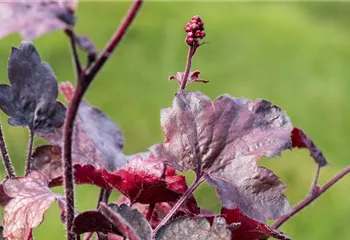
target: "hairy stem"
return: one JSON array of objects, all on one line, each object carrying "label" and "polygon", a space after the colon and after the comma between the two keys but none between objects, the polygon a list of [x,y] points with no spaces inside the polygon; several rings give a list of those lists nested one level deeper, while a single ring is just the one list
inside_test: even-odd
[{"label": "hairy stem", "polygon": [[74,29],[66,29],[65,32],[69,38],[70,40],[71,51],[73,58],[73,60],[77,77],[77,80],[81,74],[82,74],[83,70],[81,66],[80,60],[78,54],[76,42],[76,36],[73,30]]},{"label": "hairy stem", "polygon": [[180,89],[185,89],[186,87],[187,82],[191,67],[192,61],[192,57],[193,57],[196,50],[196,47],[193,45],[189,47],[188,53],[187,57],[186,66],[183,78],[181,82]]},{"label": "hairy stem", "polygon": [[153,236],[155,236],[159,229],[167,223],[171,218],[179,209],[188,198],[197,188],[204,180],[203,176],[199,178],[196,178],[196,180],[194,182],[186,191],[176,203],[173,207],[168,213],[162,220],[158,225],[153,232]]},{"label": "hairy stem", "polygon": [[313,194],[309,194],[306,198],[293,207],[292,211],[291,213],[284,216],[277,220],[271,227],[277,229],[282,225],[288,220],[303,209],[314,201],[318,198],[331,187],[337,182],[350,172],[350,166],[348,166],[348,167],[344,169],[326,183],[326,184],[319,188],[319,190]]},{"label": "hairy stem", "polygon": [[63,155],[64,179],[64,185],[66,200],[66,216],[67,238],[69,240],[75,239],[74,234],[71,232],[73,224],[74,217],[74,181],[72,160],[71,156],[72,150],[72,137],[74,122],[79,105],[87,88],[87,86],[84,82],[78,81],[78,84],[72,99],[69,104],[67,111],[66,121],[65,121],[63,138],[64,140],[62,157]]},{"label": "hairy stem", "polygon": [[35,135],[33,130],[31,128],[30,130],[29,139],[27,152],[26,163],[25,174],[28,173],[31,167],[32,153],[33,148],[34,136]]},{"label": "hairy stem", "polygon": [[97,73],[100,70],[107,60],[112,53],[115,48],[122,39],[135,18],[143,2],[143,0],[135,0],[119,27],[114,34],[109,42],[106,47],[95,62],[95,63],[90,66],[86,71],[87,78],[90,82],[91,81]]},{"label": "hairy stem", "polygon": [[11,178],[15,177],[16,175],[14,168],[7,150],[6,145],[3,134],[1,120],[0,123],[0,149],[3,161],[3,163],[5,167],[6,172],[8,177]]}]

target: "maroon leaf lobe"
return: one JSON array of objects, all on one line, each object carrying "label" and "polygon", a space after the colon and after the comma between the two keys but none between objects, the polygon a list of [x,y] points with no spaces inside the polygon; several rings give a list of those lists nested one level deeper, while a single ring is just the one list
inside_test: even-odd
[{"label": "maroon leaf lobe", "polygon": [[277,230],[275,230],[266,225],[256,221],[248,217],[241,213],[240,209],[230,209],[222,208],[221,213],[226,218],[227,224],[232,224],[239,223],[238,227],[234,228],[232,231],[232,239],[246,240],[250,240],[263,239],[271,237],[278,239],[285,240],[290,240],[292,239]]},{"label": "maroon leaf lobe", "polygon": [[304,133],[302,129],[297,128],[293,128],[292,135],[292,145],[293,147],[302,148],[306,148],[310,151],[310,155],[320,167],[324,167],[324,166],[328,165],[328,163],[322,152],[314,143],[311,138]]}]

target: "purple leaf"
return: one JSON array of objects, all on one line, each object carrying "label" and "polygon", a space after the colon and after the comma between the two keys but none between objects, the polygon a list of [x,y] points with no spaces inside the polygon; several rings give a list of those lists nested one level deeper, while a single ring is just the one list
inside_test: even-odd
[{"label": "purple leaf", "polygon": [[34,1],[30,0],[25,0],[23,1],[4,1],[0,3],[0,38],[1,38],[14,32],[19,32],[24,39],[31,40],[40,36],[43,34],[59,29],[66,28],[75,24],[75,20],[74,12],[76,8],[77,0],[54,1],[42,0],[38,0]]},{"label": "purple leaf", "polygon": [[[124,139],[120,130],[111,119],[110,119],[100,110],[91,106],[83,100],[79,107],[75,123],[73,134],[73,144],[72,148],[73,163],[83,165],[89,164],[97,168],[106,168],[111,171],[124,166],[126,163],[126,158],[122,152],[122,150],[124,143]],[[62,147],[63,143],[62,139],[63,133],[63,127],[62,127],[51,133],[39,132],[38,135],[55,145]],[[69,101],[74,91],[70,83],[65,83],[60,86]]]},{"label": "purple leaf", "polygon": [[[130,230],[134,232],[132,234],[137,236],[140,240],[144,240],[151,239],[152,231],[152,229],[145,217],[138,211],[136,209],[132,209],[128,206],[124,204],[122,204],[119,206],[115,204],[110,204],[108,209],[111,209],[115,215],[119,220],[121,226],[120,229],[121,229],[123,233],[127,232],[126,236],[130,236],[129,237],[131,240],[130,235],[127,230],[126,232],[124,229],[132,229]],[[110,218],[109,214],[105,214],[109,211],[107,210],[101,206],[101,210],[106,216]],[[113,220],[112,217],[111,220]],[[115,221],[112,222],[115,223]]]},{"label": "purple leaf", "polygon": [[11,117],[8,121],[10,125],[17,126],[27,126],[36,132],[39,131],[48,132],[63,125],[65,116],[66,109],[61,103],[56,101],[58,94],[58,87],[56,77],[52,69],[47,63],[43,63],[37,51],[32,43],[23,41],[20,45],[19,49],[13,47],[8,63],[8,75],[11,85],[0,85],[0,107],[5,113]]},{"label": "purple leaf", "polygon": [[31,233],[31,229],[40,225],[43,220],[44,214],[54,201],[57,201],[62,210],[64,207],[64,200],[62,196],[54,193],[49,189],[47,178],[43,175],[36,171],[32,171],[25,177],[21,177],[8,179],[3,182],[4,191],[8,196],[12,198],[7,204],[4,209],[4,237],[8,240],[20,240],[27,239]]},{"label": "purple leaf", "polygon": [[[62,175],[63,171],[62,166],[62,161],[61,148],[57,146],[47,145],[37,147],[32,156],[31,170],[37,170],[48,178],[49,186],[52,187],[59,186],[63,184],[63,179]],[[112,188],[104,181],[103,177],[103,173],[102,169],[97,169],[91,165],[86,165],[74,164],[74,176],[76,184],[91,184],[99,186],[106,189]],[[75,163],[79,160],[73,159]]]},{"label": "purple leaf", "polygon": [[282,150],[289,149],[291,145],[290,135],[292,128],[289,118],[280,108],[265,100],[252,101],[244,98],[234,98],[228,95],[224,95],[218,98],[213,102],[206,96],[198,92],[180,91],[175,98],[172,107],[161,111],[161,122],[166,138],[166,142],[155,145],[151,149],[154,155],[161,159],[174,168],[183,171],[193,169],[198,177],[204,177],[212,186],[216,187],[221,201],[224,207],[231,209],[238,207],[245,215],[265,223],[266,218],[275,219],[289,212],[290,208],[289,202],[283,194],[284,186],[273,172],[257,165],[257,160],[263,157],[274,157],[280,154]]},{"label": "purple leaf", "polygon": [[197,240],[201,239],[220,240],[231,240],[231,232],[227,227],[226,222],[224,218],[220,217],[215,218],[211,226],[207,219],[198,217],[194,218],[187,217],[183,217],[175,220],[162,227],[157,233],[155,240]]}]

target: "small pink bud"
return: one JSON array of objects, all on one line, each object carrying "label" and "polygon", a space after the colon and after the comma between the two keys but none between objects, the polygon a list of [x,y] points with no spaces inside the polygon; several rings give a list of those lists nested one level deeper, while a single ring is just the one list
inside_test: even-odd
[{"label": "small pink bud", "polygon": [[191,32],[191,27],[186,27],[185,30],[187,32]]},{"label": "small pink bud", "polygon": [[188,32],[187,35],[187,37],[192,37],[193,36],[193,32]]}]

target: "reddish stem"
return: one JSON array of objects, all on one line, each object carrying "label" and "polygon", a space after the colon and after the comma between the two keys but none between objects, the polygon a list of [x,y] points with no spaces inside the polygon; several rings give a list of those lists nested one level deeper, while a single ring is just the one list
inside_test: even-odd
[{"label": "reddish stem", "polygon": [[115,48],[122,39],[124,36],[126,32],[135,18],[143,2],[143,0],[136,0],[133,4],[124,18],[121,24],[114,34],[109,42],[106,47],[95,62],[95,63],[90,66],[86,71],[87,78],[90,82],[91,81],[107,60]]},{"label": "reddish stem", "polygon": [[196,50],[196,47],[193,45],[192,44],[189,48],[187,58],[186,66],[183,78],[181,82],[180,89],[185,89],[186,87],[187,82],[191,67],[192,61],[192,57],[193,57]]},{"label": "reddish stem", "polygon": [[350,172],[350,166],[348,166],[348,167],[344,169],[339,173],[331,179],[316,192],[314,194],[310,194],[303,200],[293,207],[293,209],[291,213],[284,216],[277,220],[272,226],[272,228],[278,229],[281,225],[283,225],[286,221],[299,212],[318,198],[331,187],[337,182]]},{"label": "reddish stem", "polygon": [[173,207],[168,213],[162,220],[158,225],[153,232],[153,237],[155,236],[159,229],[167,223],[171,218],[179,209],[183,204],[189,197],[205,179],[202,177],[199,178],[196,178],[196,180],[194,182],[186,191],[176,203]]},{"label": "reddish stem", "polygon": [[13,165],[7,150],[6,145],[4,138],[2,129],[1,122],[0,123],[0,149],[3,161],[3,163],[5,167],[7,175],[10,178],[14,178],[16,175]]},{"label": "reddish stem", "polygon": [[64,141],[62,158],[64,170],[64,183],[66,202],[66,216],[67,240],[72,240],[76,239],[75,233],[71,232],[75,215],[74,206],[74,181],[72,159],[71,152],[72,154],[72,138],[74,123],[79,106],[80,103],[85,93],[95,76],[101,68],[122,38],[131,24],[141,6],[142,0],[136,0],[129,11],[121,24],[115,33],[104,51],[94,65],[85,72],[81,67],[79,58],[77,52],[74,32],[68,29],[66,32],[71,40],[71,44],[73,57],[77,74],[77,86],[73,96],[68,106],[64,128],[63,139]]}]

